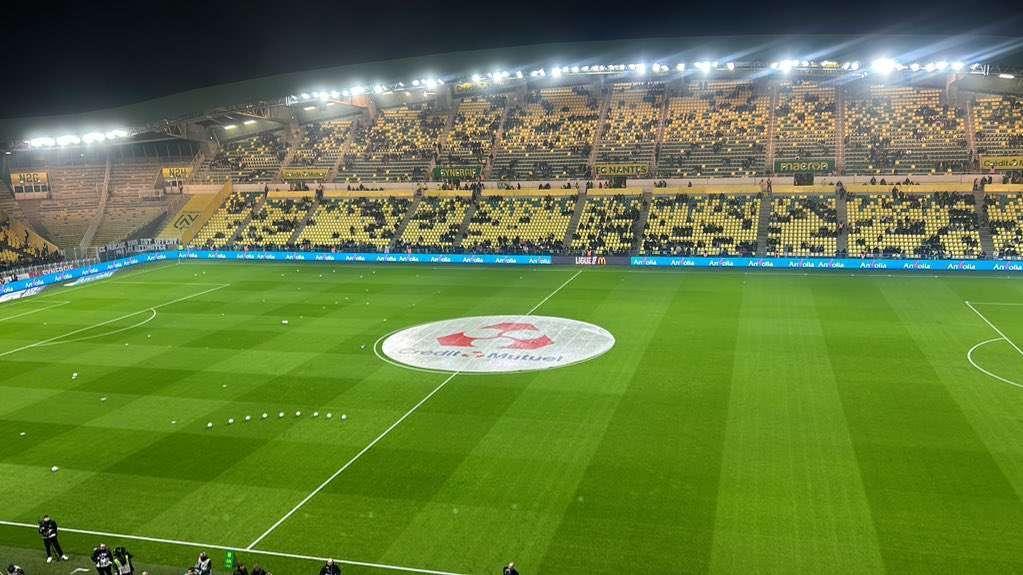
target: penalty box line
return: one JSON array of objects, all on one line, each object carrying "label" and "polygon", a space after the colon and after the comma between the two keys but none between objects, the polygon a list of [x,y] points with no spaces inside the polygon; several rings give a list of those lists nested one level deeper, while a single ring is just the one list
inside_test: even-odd
[{"label": "penalty box line", "polygon": [[[202,549],[212,549],[237,552],[245,552],[265,556],[322,562],[326,561],[329,557],[323,557],[264,550],[245,549],[237,547],[169,539],[90,530],[61,527],[62,532],[155,543]],[[341,559],[334,559],[339,563],[355,566],[410,573],[415,573],[427,575],[462,575],[453,572],[384,564]],[[4,526],[37,529],[37,525],[26,523],[0,520],[0,525]]]},{"label": "penalty box line", "polygon": [[[254,547],[262,541],[349,468],[366,453],[446,386],[451,381],[463,371],[459,370],[454,372],[443,381],[356,454],[279,519],[268,529],[244,549],[251,552]],[[532,314],[581,274],[583,270],[579,270],[567,280],[560,285],[522,316],[524,318]]]},{"label": "penalty box line", "polygon": [[[1023,349],[1022,349],[1000,329],[983,314],[969,301],[964,301],[965,305],[967,306],[990,327],[1004,340],[1018,352],[1023,357]],[[991,303],[987,305],[1005,305],[1007,304]],[[982,302],[978,302],[978,305],[982,305]]]},{"label": "penalty box line", "polygon": [[149,311],[153,311],[183,301],[197,297],[228,287],[231,284],[220,284],[216,287],[153,306],[152,306],[111,319],[100,322],[53,337],[38,341],[33,343],[0,353],[0,357],[4,357],[21,351],[45,345],[60,339],[112,323]]}]

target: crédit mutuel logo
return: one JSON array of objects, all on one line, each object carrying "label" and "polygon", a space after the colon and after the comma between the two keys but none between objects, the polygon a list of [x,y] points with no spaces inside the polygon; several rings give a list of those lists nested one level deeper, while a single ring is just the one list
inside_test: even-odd
[{"label": "cr\u00e9dit mutuel logo", "polygon": [[615,339],[607,330],[595,325],[570,319],[541,316],[517,316],[504,315],[460,318],[440,321],[413,327],[393,333],[384,340],[380,350],[387,358],[407,366],[438,371],[492,373],[540,370],[566,366],[602,355],[613,347]]}]

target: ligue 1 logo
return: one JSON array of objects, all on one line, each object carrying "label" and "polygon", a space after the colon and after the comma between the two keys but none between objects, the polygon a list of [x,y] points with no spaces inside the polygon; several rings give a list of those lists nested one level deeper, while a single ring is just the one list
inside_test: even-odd
[{"label": "ligue 1 logo", "polygon": [[387,336],[379,347],[382,358],[402,366],[435,371],[477,373],[495,373],[543,370],[570,365],[598,357],[613,347],[615,339],[607,330],[589,323],[562,318],[541,316],[481,316],[440,321],[404,329]]}]

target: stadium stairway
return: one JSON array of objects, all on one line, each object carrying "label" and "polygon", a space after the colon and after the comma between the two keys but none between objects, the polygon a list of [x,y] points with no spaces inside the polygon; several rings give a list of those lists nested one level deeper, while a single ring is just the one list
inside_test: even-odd
[{"label": "stadium stairway", "polygon": [[[600,106],[599,119],[597,125],[594,130],[590,154],[588,161],[588,165],[591,174],[595,163],[597,159],[601,136],[607,126],[611,103],[612,98],[610,94],[601,94],[600,99]],[[566,242],[566,249],[568,245]]]},{"label": "stadium stairway", "polygon": [[414,196],[411,203],[405,213],[396,227],[388,247],[389,251],[393,252],[397,250],[397,244],[402,237],[406,228],[416,212],[423,196],[423,192],[417,192]]},{"label": "stadium stairway", "polygon": [[649,218],[653,195],[652,191],[646,190],[643,193],[640,209],[640,213],[634,223],[633,228],[634,241],[630,251],[630,255],[636,255],[640,253],[643,243],[644,235]]},{"label": "stadium stairway", "polygon": [[[844,138],[845,128],[845,104],[844,91],[837,88],[836,93],[835,136],[835,160],[836,170],[838,174],[844,173],[845,165],[845,142]],[[839,202],[844,204],[844,199]]]},{"label": "stadium stairway", "polygon": [[349,129],[344,142],[343,142],[341,150],[336,159],[333,165],[327,174],[326,181],[331,182],[335,181],[341,165],[345,158],[350,152],[356,130],[358,119],[357,119],[352,122],[351,129]]},{"label": "stadium stairway", "polygon": [[981,247],[984,253],[990,258],[995,252],[987,209],[985,191],[974,191],[974,206],[977,214],[978,230],[980,238]]},{"label": "stadium stairway", "polygon": [[581,218],[583,211],[587,195],[585,192],[578,195],[573,214],[566,229],[566,234],[562,245],[563,251],[568,252],[571,248],[571,244]]},{"label": "stadium stairway", "polygon": [[453,241],[453,247],[459,250],[473,217],[481,195],[477,192],[474,192],[471,200],[466,208],[464,218],[460,226],[456,236]]},{"label": "stadium stairway", "polygon": [[972,103],[972,98],[964,98],[965,102],[965,130],[971,158],[977,158],[977,154],[975,120],[975,115]]},{"label": "stadium stairway", "polygon": [[767,254],[768,242],[768,231],[771,219],[772,197],[769,193],[764,195],[760,202],[757,230],[757,243],[756,256],[763,257]]},{"label": "stadium stairway", "polygon": [[266,196],[261,194],[259,198],[253,206],[248,211],[245,218],[235,230],[227,245],[230,246],[237,244],[242,237],[242,235],[252,221],[253,215],[260,212],[266,200]]},{"label": "stadium stairway", "polygon": [[307,212],[303,218],[299,221],[288,241],[288,244],[293,246],[298,244],[298,240],[306,226],[308,221],[313,218],[319,205],[319,199],[315,194]]},{"label": "stadium stairway", "polygon": [[[767,140],[765,152],[765,168],[768,173],[773,173],[774,169],[775,149],[775,139],[777,131],[777,115],[776,111],[779,99],[778,89],[776,83],[771,83],[770,94],[769,115],[767,129]],[[763,246],[758,245],[758,254],[764,254]],[[763,206],[761,212],[761,223],[763,220]],[[760,237],[766,241],[766,235],[761,235]]]},{"label": "stadium stairway", "polygon": [[110,185],[112,162],[108,155],[106,162],[105,172],[103,182],[100,191],[99,204],[95,216],[83,236],[79,245],[79,249],[84,253],[88,250],[103,220],[106,211],[106,207],[110,197]]},{"label": "stadium stairway", "polygon": [[[494,136],[494,142],[489,156],[484,167],[482,175],[484,180],[488,180],[492,179],[493,161],[496,156],[497,148],[503,140],[504,129],[507,121],[509,108],[511,107],[511,102],[506,102],[501,111],[501,116],[498,123],[498,128]],[[459,238],[459,246],[462,239]]]},{"label": "stadium stairway", "polygon": [[836,194],[836,214],[837,220],[840,230],[836,242],[836,248],[839,253],[848,253],[848,242],[849,238],[848,227],[848,203],[846,195]]}]

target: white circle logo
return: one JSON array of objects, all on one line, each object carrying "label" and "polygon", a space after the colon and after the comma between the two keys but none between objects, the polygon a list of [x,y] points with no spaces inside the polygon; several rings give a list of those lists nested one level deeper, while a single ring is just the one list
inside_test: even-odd
[{"label": "white circle logo", "polygon": [[496,373],[541,370],[572,365],[601,355],[613,347],[615,339],[607,330],[589,323],[556,317],[503,315],[470,317],[439,321],[405,329],[387,336],[380,347],[384,358],[407,367],[449,372]]}]

